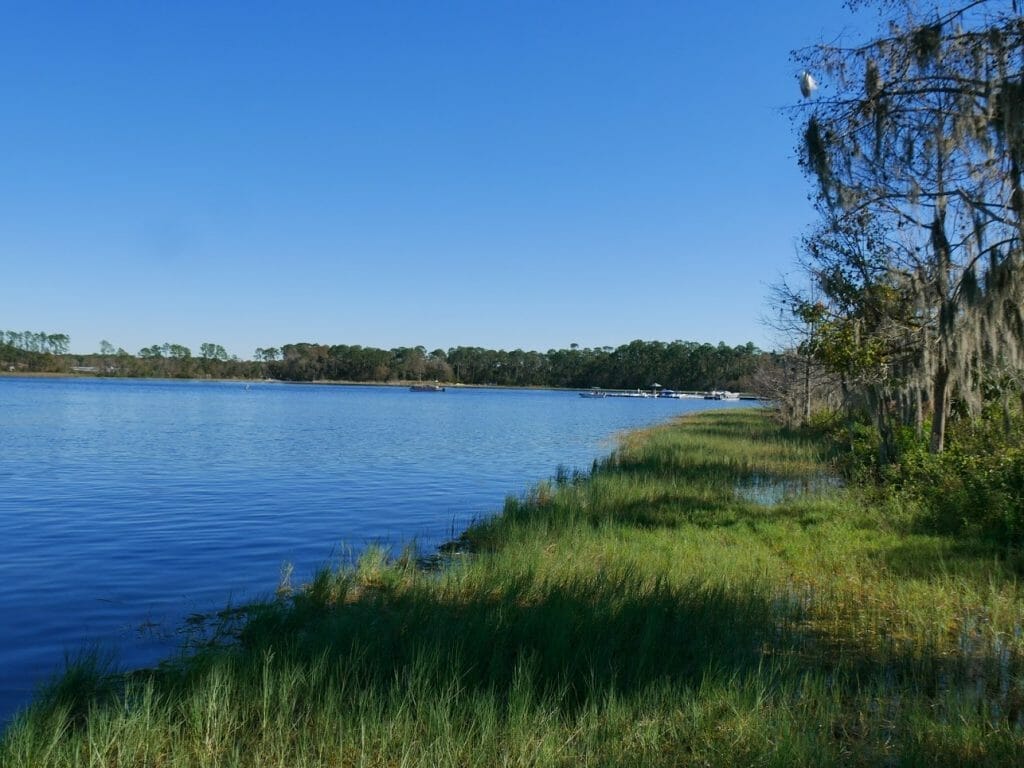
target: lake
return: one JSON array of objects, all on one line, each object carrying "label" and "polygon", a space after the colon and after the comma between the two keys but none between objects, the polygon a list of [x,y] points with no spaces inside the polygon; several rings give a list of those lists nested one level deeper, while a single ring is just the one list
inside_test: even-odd
[{"label": "lake", "polygon": [[312,575],[317,567],[353,556],[370,542],[384,542],[397,550],[412,539],[427,554],[476,519],[499,512],[507,494],[520,494],[561,467],[584,470],[613,449],[617,432],[657,423],[687,411],[738,406],[735,402],[658,399],[584,399],[571,392],[453,388],[441,393],[413,393],[404,388],[254,383],[105,379],[0,378],[0,693],[0,723],[5,722],[63,665],[64,657],[92,644],[115,652],[124,667],[149,666],[175,649],[184,618],[274,592],[284,563],[294,565],[294,584]]}]

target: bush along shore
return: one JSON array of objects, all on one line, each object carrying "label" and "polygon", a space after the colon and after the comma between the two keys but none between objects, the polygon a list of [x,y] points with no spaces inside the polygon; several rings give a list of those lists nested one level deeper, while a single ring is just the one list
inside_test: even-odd
[{"label": "bush along shore", "polygon": [[825,440],[779,429],[763,411],[729,411],[698,415],[624,438],[619,449],[585,476],[560,473],[463,535],[464,556],[448,556],[442,569],[425,570],[411,554],[392,558],[372,549],[352,568],[324,569],[309,583],[228,618],[205,646],[157,669],[121,675],[91,656],[79,660],[5,730],[0,748],[2,766],[211,766],[724,765],[1024,765],[1024,602],[1018,581],[1022,558],[999,544],[911,532],[900,519],[830,478]]}]

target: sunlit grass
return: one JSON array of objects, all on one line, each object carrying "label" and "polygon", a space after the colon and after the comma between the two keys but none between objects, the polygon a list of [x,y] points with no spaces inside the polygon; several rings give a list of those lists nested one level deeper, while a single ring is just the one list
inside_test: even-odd
[{"label": "sunlit grass", "polygon": [[[156,672],[117,677],[88,657],[7,729],[0,747],[0,764],[13,766],[708,765],[1018,765],[1024,757],[1024,604],[1018,584],[1020,557],[986,545],[911,534],[860,500],[856,492],[826,482],[825,446],[811,436],[783,433],[763,413],[731,411],[697,416],[624,438],[620,448],[588,477],[561,475],[506,503],[503,514],[473,527],[463,538],[464,553],[439,572],[423,571],[411,552],[389,559],[381,549],[368,550],[352,569],[324,570],[305,587],[248,609],[248,620],[235,643],[218,643]],[[773,503],[759,504],[751,483]]]}]

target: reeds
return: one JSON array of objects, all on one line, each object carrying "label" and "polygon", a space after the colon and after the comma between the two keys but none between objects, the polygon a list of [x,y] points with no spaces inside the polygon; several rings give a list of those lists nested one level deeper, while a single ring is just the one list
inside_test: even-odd
[{"label": "reeds", "polygon": [[[1024,609],[1014,561],[984,545],[914,535],[863,504],[855,491],[823,482],[825,446],[810,436],[783,433],[761,413],[729,411],[686,418],[676,424],[630,436],[586,478],[563,473],[505,504],[504,513],[467,531],[461,544],[471,552],[438,571],[421,570],[411,552],[390,560],[382,549],[369,550],[353,568],[321,571],[307,586],[247,608],[241,630],[153,671],[120,676],[89,661],[75,666],[5,731],[0,751],[3,766],[832,765],[1019,764],[1024,756]],[[784,487],[761,503],[742,490],[755,479]]]}]

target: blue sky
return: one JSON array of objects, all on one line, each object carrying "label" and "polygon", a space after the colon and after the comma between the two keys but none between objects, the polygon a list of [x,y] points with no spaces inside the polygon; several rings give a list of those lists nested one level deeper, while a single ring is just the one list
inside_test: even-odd
[{"label": "blue sky", "polygon": [[155,343],[218,343],[244,359],[257,347],[304,341],[379,346],[551,348],[621,344],[636,339],[773,344],[761,322],[768,285],[792,267],[798,238],[813,220],[808,184],[795,165],[795,136],[784,108],[800,99],[790,50],[855,29],[857,22],[837,1],[717,2],[375,2],[313,3],[5,3],[0,10],[0,297],[0,328],[69,333],[73,352],[94,352],[103,338],[132,352]]}]

